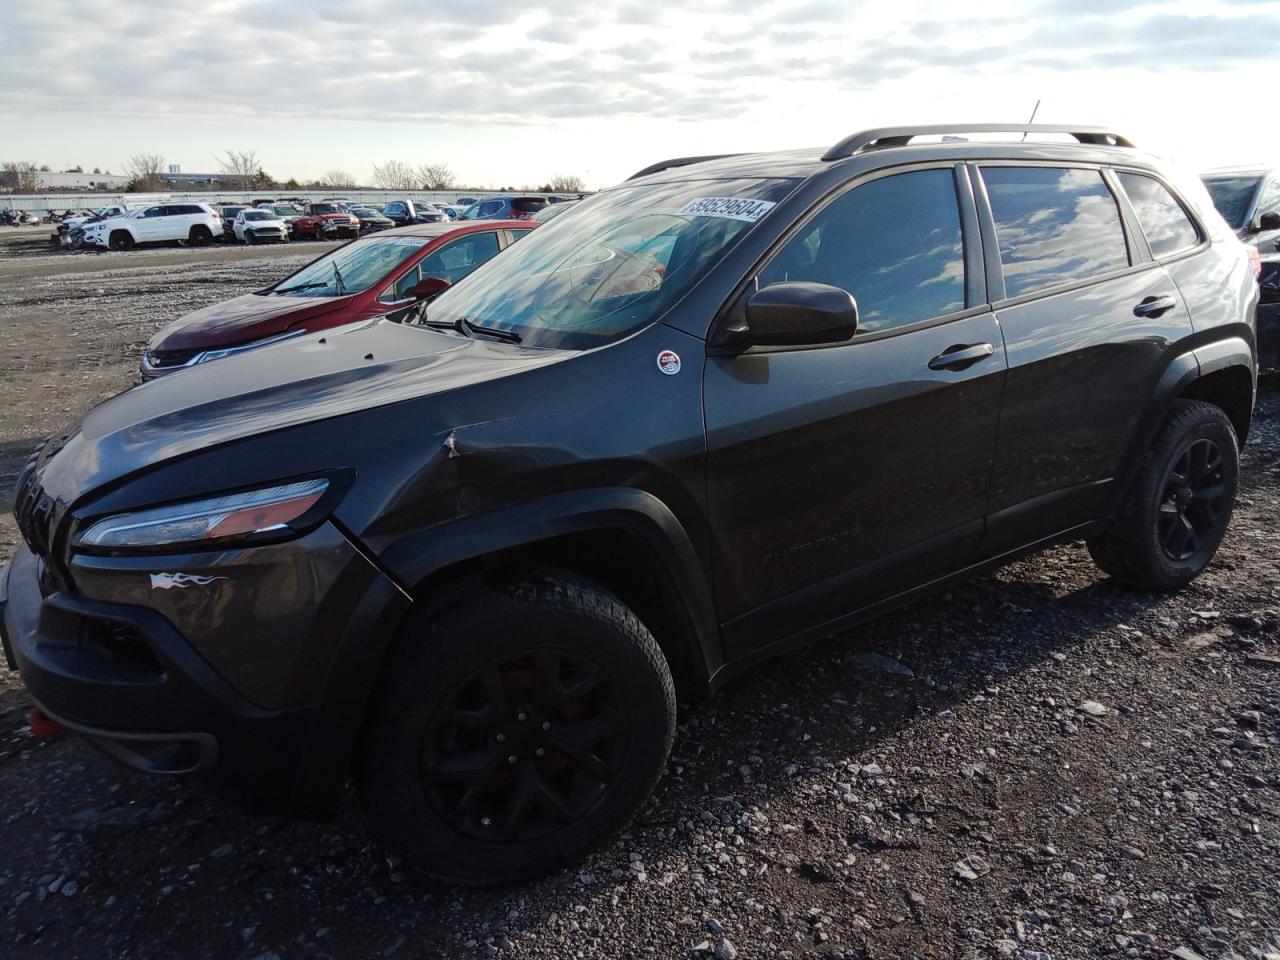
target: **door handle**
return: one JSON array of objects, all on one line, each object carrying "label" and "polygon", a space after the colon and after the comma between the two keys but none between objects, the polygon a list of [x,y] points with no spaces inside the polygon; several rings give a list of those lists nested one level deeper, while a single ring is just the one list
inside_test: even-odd
[{"label": "door handle", "polygon": [[1166,295],[1148,296],[1132,309],[1135,316],[1156,318],[1177,306],[1177,300],[1172,296]]},{"label": "door handle", "polygon": [[935,370],[961,370],[994,354],[994,346],[990,343],[980,343],[971,345],[958,344],[948,348],[940,354],[931,359],[928,363],[929,368]]}]

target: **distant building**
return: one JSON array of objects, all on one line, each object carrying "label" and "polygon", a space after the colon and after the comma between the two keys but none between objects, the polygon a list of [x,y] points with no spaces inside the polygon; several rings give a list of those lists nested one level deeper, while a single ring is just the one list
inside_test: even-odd
[{"label": "distant building", "polygon": [[224,177],[220,174],[208,173],[183,173],[179,164],[170,164],[167,173],[159,174],[158,179],[169,187],[187,188],[200,187],[209,187],[215,185]]},{"label": "distant building", "polygon": [[39,171],[34,174],[39,189],[47,190],[54,189],[112,190],[120,190],[129,183],[130,177],[114,174]]}]

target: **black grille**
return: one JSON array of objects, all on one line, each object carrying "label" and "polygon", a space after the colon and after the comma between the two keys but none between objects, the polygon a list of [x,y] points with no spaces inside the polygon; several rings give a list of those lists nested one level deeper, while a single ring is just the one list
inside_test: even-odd
[{"label": "black grille", "polygon": [[51,541],[54,523],[54,501],[42,488],[38,481],[35,468],[38,451],[28,461],[18,480],[14,510],[15,519],[25,541],[34,553],[46,558],[50,555]]}]

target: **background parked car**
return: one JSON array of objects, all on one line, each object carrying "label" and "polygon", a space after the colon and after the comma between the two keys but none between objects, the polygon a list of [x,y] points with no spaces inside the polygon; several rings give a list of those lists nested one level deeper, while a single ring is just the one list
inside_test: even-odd
[{"label": "background parked car", "polygon": [[306,205],[302,215],[294,219],[293,223],[295,235],[318,240],[342,237],[353,238],[359,235],[360,228],[358,218],[347,210],[344,204],[338,201],[324,201]]},{"label": "background parked car", "polygon": [[304,333],[385,315],[398,319],[418,302],[461,279],[536,226],[526,221],[471,224],[427,224],[376,233],[331,251],[268,288],[195,311],[162,328],[147,344],[140,371],[144,380]]},{"label": "background parked car", "polygon": [[371,206],[360,206],[352,208],[351,213],[357,217],[362,234],[395,227],[395,222]]},{"label": "background parked car", "polygon": [[1260,365],[1267,367],[1280,366],[1280,168],[1245,167],[1207,171],[1202,177],[1215,206],[1240,239],[1255,248],[1261,265],[1260,284],[1260,299],[1257,315]]},{"label": "background parked car", "polygon": [[291,236],[295,231],[294,224],[297,219],[302,216],[304,212],[302,207],[293,203],[283,202],[272,205],[271,210],[277,217],[285,222]]},{"label": "background parked car", "polygon": [[447,215],[432,204],[422,201],[403,199],[388,202],[382,209],[383,215],[390,219],[398,226],[405,226],[415,223],[437,223],[444,222],[449,219]]},{"label": "background parked car", "polygon": [[84,244],[108,247],[115,250],[127,250],[138,244],[167,241],[182,241],[198,244],[209,243],[223,232],[222,216],[204,203],[168,203],[147,206],[124,216],[104,220],[87,225],[84,230]]},{"label": "background parked car", "polygon": [[504,196],[483,199],[468,207],[460,219],[465,220],[510,219],[526,219],[548,206],[546,198],[541,196]]},{"label": "background parked car", "polygon": [[214,206],[215,211],[222,217],[223,229],[220,239],[232,241],[236,240],[234,229],[234,222],[238,214],[249,206],[242,204]]},{"label": "background parked car", "polygon": [[271,210],[259,208],[246,208],[237,215],[233,228],[236,239],[247,244],[272,241],[277,242],[288,242],[290,238],[288,224]]}]

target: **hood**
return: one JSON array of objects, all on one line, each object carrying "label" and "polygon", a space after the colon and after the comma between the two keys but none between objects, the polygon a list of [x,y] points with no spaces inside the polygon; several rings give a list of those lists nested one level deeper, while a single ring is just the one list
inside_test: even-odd
[{"label": "hood", "polygon": [[171,460],[229,442],[404,401],[415,400],[556,363],[575,355],[573,351],[531,349],[373,320],[259,349],[134,387],[92,409],[76,427],[52,446],[57,450],[39,466],[44,491],[67,505],[101,486]]},{"label": "hood", "polygon": [[157,332],[148,343],[148,350],[168,351],[215,348],[250,342],[285,332],[296,324],[314,319],[349,306],[354,299],[354,295],[338,297],[308,297],[264,295],[253,293],[210,305],[180,318]]}]

